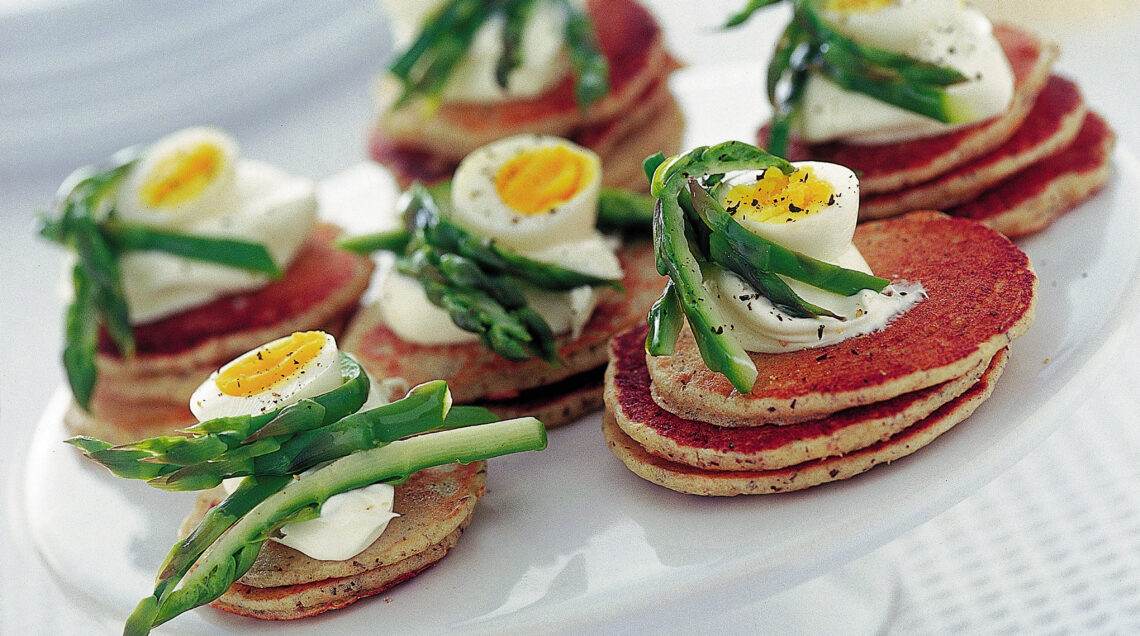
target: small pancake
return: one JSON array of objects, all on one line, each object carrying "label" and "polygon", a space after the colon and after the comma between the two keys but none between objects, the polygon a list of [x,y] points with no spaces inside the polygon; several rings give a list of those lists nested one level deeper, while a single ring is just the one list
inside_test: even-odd
[{"label": "small pancake", "polygon": [[135,326],[136,354],[128,360],[118,356],[109,340],[104,337],[96,358],[98,377],[89,413],[74,405],[64,419],[72,431],[117,443],[168,433],[195,422],[187,404],[193,391],[212,372],[230,360],[266,342],[295,331],[322,329],[338,335],[369,284],[373,268],[372,259],[336,249],[332,244],[341,230],[331,225],[318,224],[282,277],[256,290],[226,296],[157,321]]},{"label": "small pancake", "polygon": [[[343,561],[321,561],[273,541],[266,542],[253,565],[214,605],[231,612],[262,618],[281,619],[299,618],[343,606],[365,596],[377,593],[416,574],[439,559],[452,547],[470,520],[476,504],[485,491],[486,462],[476,462],[469,465],[455,464],[426,469],[413,474],[406,482],[397,486],[393,510],[402,516],[394,518],[381,536],[360,554]],[[184,538],[201,521],[207,510],[224,498],[224,492],[220,488],[203,492],[179,531]]]},{"label": "small pancake", "polygon": [[604,377],[604,368],[595,368],[574,375],[554,383],[475,402],[474,405],[485,407],[503,420],[527,416],[538,418],[549,429],[573,422],[586,414],[600,409],[603,405],[602,388]]},{"label": "small pancake", "polygon": [[435,168],[456,163],[475,149],[500,138],[521,133],[547,134],[573,139],[579,131],[592,126],[619,122],[651,100],[650,96],[665,89],[667,77],[677,66],[665,49],[662,35],[654,17],[633,0],[590,0],[586,6],[592,16],[599,48],[609,63],[610,92],[583,112],[576,102],[573,77],[569,75],[544,94],[532,98],[485,104],[469,102],[445,102],[428,115],[418,99],[398,109],[391,108],[403,89],[398,81],[386,73],[378,82],[378,101],[381,114],[372,143],[372,156],[386,165],[395,158],[395,172],[415,174],[414,163],[403,161],[393,150],[422,151]]},{"label": "small pancake", "polygon": [[[1042,41],[1031,34],[1008,25],[995,25],[994,34],[1010,62],[1015,78],[1015,91],[1012,104],[1005,114],[986,121],[939,136],[906,142],[876,145],[860,145],[835,142],[808,146],[789,142],[788,158],[794,160],[811,159],[845,165],[859,174],[861,191],[866,194],[894,191],[930,180],[972,159],[986,154],[999,146],[1014,133],[1028,114],[1049,77],[1051,66],[1058,54],[1058,48],[1055,44]],[[767,146],[768,130],[766,126],[757,135],[761,146]]]},{"label": "small pancake", "polygon": [[1022,334],[1033,321],[1037,280],[1027,256],[1005,237],[979,223],[926,211],[858,225],[853,240],[874,272],[891,280],[922,283],[927,297],[882,330],[824,347],[777,354],[750,354],[760,374],[750,394],[739,394],[725,377],[706,368],[688,329],[683,330],[673,355],[648,358],[654,400],[665,409],[681,417],[727,426],[754,426],[765,423],[792,423],[816,418],[846,408],[882,401],[962,376]]},{"label": "small pancake", "polygon": [[890,438],[845,455],[820,459],[778,469],[747,471],[712,471],[673,462],[652,454],[624,433],[608,411],[604,414],[602,428],[611,451],[634,473],[651,482],[682,493],[712,496],[732,496],[744,494],[766,494],[799,490],[829,482],[846,479],[867,471],[877,465],[894,461],[913,453],[972,414],[977,407],[988,398],[1001,372],[1001,368],[990,368],[979,381],[960,396],[947,403],[930,415]]},{"label": "small pancake", "polygon": [[1070,146],[1006,179],[970,202],[947,211],[954,216],[980,221],[1012,238],[1038,231],[1091,196],[1106,183],[1111,173],[1111,152],[1115,142],[1115,135],[1100,116],[1089,112],[1077,137]]},{"label": "small pancake", "polygon": [[881,402],[850,408],[817,419],[790,425],[768,425],[752,427],[721,427],[699,421],[680,418],[660,408],[652,399],[644,352],[645,326],[638,326],[620,334],[611,343],[605,390],[606,409],[623,431],[649,452],[674,462],[714,471],[772,470],[827,457],[847,454],[891,437],[969,389],[989,367],[1004,365],[1007,355],[1004,349],[992,360],[982,363],[961,377]]},{"label": "small pancake", "polygon": [[630,325],[643,320],[648,309],[660,294],[662,282],[655,269],[652,245],[643,240],[623,247],[617,251],[623,268],[625,294],[610,291],[604,295],[580,337],[572,340],[568,335],[558,336],[557,343],[564,364],[556,367],[536,358],[522,362],[507,361],[477,342],[448,345],[423,345],[402,341],[383,324],[379,308],[375,305],[364,308],[351,323],[342,344],[344,349],[353,353],[374,378],[403,377],[411,386],[434,378],[447,380],[456,404],[464,404],[547,385],[604,365],[606,360],[606,344],[611,336]]},{"label": "small pancake", "polygon": [[944,210],[969,201],[1002,180],[1071,144],[1083,124],[1087,110],[1076,85],[1070,81],[1055,75],[1049,80],[1026,119],[1010,139],[990,153],[953,169],[933,180],[900,190],[861,198],[858,214],[861,220],[887,217],[918,209],[933,209]]}]

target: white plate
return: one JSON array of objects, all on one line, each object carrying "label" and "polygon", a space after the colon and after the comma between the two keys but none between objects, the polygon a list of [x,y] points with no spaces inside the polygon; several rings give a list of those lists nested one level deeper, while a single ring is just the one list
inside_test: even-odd
[{"label": "white plate", "polygon": [[[1000,473],[1052,431],[1096,379],[1140,304],[1140,287],[1134,284],[1140,269],[1139,163],[1131,154],[1119,149],[1114,155],[1116,171],[1105,190],[1043,232],[1022,241],[1041,277],[1037,324],[1014,345],[1011,361],[993,396],[973,416],[913,456],[845,482],[779,496],[715,499],[681,495],[650,484],[629,473],[604,447],[596,414],[568,428],[551,431],[549,450],[492,460],[487,494],[457,549],[438,565],[384,595],[314,619],[286,624],[265,623],[205,609],[177,618],[169,628],[176,631],[305,634],[378,629],[398,632],[580,630],[669,624],[698,609],[705,614],[778,592],[851,560],[942,511]],[[45,413],[27,455],[25,513],[35,544],[58,579],[89,605],[120,621],[145,594],[193,496],[166,493],[111,477],[58,442],[66,435],[59,420],[65,397],[61,391]],[[704,108],[704,121],[719,121],[702,91],[684,90]]]}]

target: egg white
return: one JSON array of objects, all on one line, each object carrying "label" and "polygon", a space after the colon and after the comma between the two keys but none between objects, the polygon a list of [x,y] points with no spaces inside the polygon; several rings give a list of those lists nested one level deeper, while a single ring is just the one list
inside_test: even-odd
[{"label": "egg white", "polygon": [[[175,132],[151,144],[126,176],[117,194],[115,208],[118,215],[125,220],[150,225],[169,228],[181,228],[213,216],[228,207],[232,199],[238,149],[236,142],[226,132],[210,127],[192,127]],[[156,171],[163,162],[202,147],[211,147],[218,150],[221,162],[212,178],[194,198],[176,205],[152,207],[143,200],[143,188],[155,178]]]},{"label": "egg white", "polygon": [[[848,249],[858,219],[859,197],[859,184],[857,176],[849,169],[837,164],[813,161],[793,162],[796,168],[812,168],[813,178],[831,183],[835,198],[834,203],[813,214],[796,218],[795,222],[779,223],[757,221],[740,214],[735,217],[738,222],[755,234],[790,249],[823,261],[834,262]],[[757,171],[731,172],[717,188],[715,194],[722,199],[732,186],[756,181]]]},{"label": "egg white", "polygon": [[[597,155],[589,150],[558,137],[524,134],[506,138],[481,147],[467,156],[457,168],[452,184],[452,221],[481,236],[488,237],[508,248],[518,251],[541,249],[557,243],[583,240],[594,234],[601,183],[601,162]],[[528,215],[516,211],[503,201],[495,186],[495,177],[502,166],[523,152],[559,146],[588,159],[594,176],[570,199],[551,211]]]},{"label": "egg white", "polygon": [[241,415],[258,415],[296,403],[302,399],[315,397],[336,389],[343,384],[339,363],[337,346],[334,337],[325,333],[318,355],[306,363],[296,366],[288,376],[259,393],[247,397],[224,394],[217,386],[216,379],[223,372],[247,356],[256,354],[258,350],[268,347],[288,337],[282,338],[252,350],[223,366],[198,387],[191,396],[190,409],[198,421]]}]

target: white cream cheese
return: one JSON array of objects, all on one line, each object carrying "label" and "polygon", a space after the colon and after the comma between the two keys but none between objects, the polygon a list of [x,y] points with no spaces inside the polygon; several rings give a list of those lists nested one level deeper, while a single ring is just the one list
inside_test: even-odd
[{"label": "white cream cheese", "polygon": [[[797,130],[802,139],[812,144],[839,139],[847,143],[881,144],[935,136],[965,125],[1000,115],[1010,107],[1014,92],[1014,77],[1008,60],[993,34],[990,21],[978,10],[945,0],[897,2],[877,12],[855,13],[841,17],[825,14],[839,31],[858,42],[909,55],[925,61],[954,68],[970,79],[946,89],[948,94],[962,100],[970,109],[968,121],[954,124],[946,124],[859,93],[844,89],[829,79],[816,74],[810,75],[805,88]],[[900,13],[887,19],[885,14],[893,11]],[[933,4],[937,10],[925,11],[926,6]]]}]

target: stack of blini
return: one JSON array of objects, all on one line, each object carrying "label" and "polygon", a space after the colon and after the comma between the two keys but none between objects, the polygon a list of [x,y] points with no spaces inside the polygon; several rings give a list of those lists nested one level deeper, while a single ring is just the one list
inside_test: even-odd
[{"label": "stack of blini", "polygon": [[[809,145],[793,142],[788,149],[789,160],[813,159],[846,165],[859,174],[862,191],[860,220],[879,219],[921,209],[937,209],[959,217],[977,220],[1013,238],[1040,230],[1099,190],[1110,175],[1109,156],[1116,137],[1101,117],[1088,109],[1075,82],[1051,73],[1059,48],[1022,30],[1006,25],[995,25],[993,33],[1009,61],[1014,77],[1014,100],[1005,113],[991,119],[935,137],[877,145],[834,142]],[[760,145],[767,145],[768,127],[759,132]]]},{"label": "stack of blini", "polygon": [[789,491],[847,478],[914,452],[970,415],[990,394],[1008,359],[1010,343],[1027,330],[1034,316],[1036,278],[1026,255],[1001,234],[975,222],[932,212],[916,212],[905,216],[865,224],[856,229],[854,242],[877,275],[923,284],[927,297],[882,330],[827,346],[777,354],[750,354],[760,374],[750,394],[740,394],[725,377],[707,369],[686,327],[672,356],[646,357],[644,326],[626,331],[612,341],[606,380],[604,430],[610,448],[633,472],[652,482],[680,492],[705,495],[762,494]]}]

